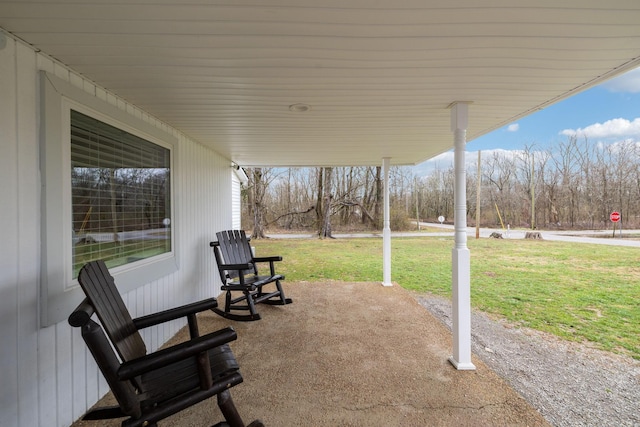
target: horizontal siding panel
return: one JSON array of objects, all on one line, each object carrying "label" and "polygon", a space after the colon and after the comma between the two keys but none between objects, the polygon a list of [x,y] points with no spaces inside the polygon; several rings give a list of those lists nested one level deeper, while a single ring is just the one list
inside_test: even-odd
[{"label": "horizontal siding panel", "polygon": [[232,228],[237,230],[241,228],[241,186],[239,178],[237,177],[235,173],[232,173],[232,194],[231,198],[232,202]]}]

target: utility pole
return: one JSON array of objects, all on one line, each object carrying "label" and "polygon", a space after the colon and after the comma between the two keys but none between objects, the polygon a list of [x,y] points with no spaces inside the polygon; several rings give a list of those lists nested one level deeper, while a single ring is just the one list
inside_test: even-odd
[{"label": "utility pole", "polygon": [[481,152],[479,149],[478,153],[477,176],[477,186],[476,209],[476,239],[479,239],[480,235],[480,211],[481,189]]},{"label": "utility pole", "polygon": [[416,175],[414,178],[414,191],[416,198],[415,196],[416,212],[416,216],[417,230],[420,231],[420,227],[419,206],[419,202],[418,183],[418,179]]},{"label": "utility pole", "polygon": [[534,167],[534,154],[532,150],[531,155],[531,180],[530,184],[531,200],[531,229],[534,230],[535,228],[535,190]]}]

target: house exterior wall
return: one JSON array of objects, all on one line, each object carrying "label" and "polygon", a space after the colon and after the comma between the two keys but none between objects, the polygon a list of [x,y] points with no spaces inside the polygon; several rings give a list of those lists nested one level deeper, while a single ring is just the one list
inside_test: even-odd
[{"label": "house exterior wall", "polygon": [[232,209],[232,229],[236,230],[241,229],[241,182],[239,178],[234,171],[231,175],[232,175],[232,203],[231,201]]},{"label": "house exterior wall", "polygon": [[[39,164],[39,103],[38,72],[43,70],[175,136],[179,141],[174,153],[173,176],[175,180],[173,192],[175,239],[180,268],[175,273],[146,284],[124,295],[124,300],[134,317],[218,294],[220,290],[214,260],[207,243],[215,238],[215,232],[232,227],[232,209],[230,204],[220,202],[232,199],[232,176],[229,172],[229,161],[85,79],[45,55],[18,41],[8,38],[5,48],[0,49],[0,234],[0,342],[0,409],[2,426],[69,426],[109,390],[85,346],[78,330],[69,326],[66,321],[44,328],[40,327],[39,315],[41,244],[41,178]],[[150,350],[156,349],[177,332],[184,323],[177,321],[170,324],[145,330],[143,336]]]}]

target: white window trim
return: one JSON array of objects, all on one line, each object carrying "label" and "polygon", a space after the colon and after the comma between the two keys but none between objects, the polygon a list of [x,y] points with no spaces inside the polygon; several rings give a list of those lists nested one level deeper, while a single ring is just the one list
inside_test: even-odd
[{"label": "white window trim", "polygon": [[63,321],[84,298],[84,294],[72,276],[72,243],[70,147],[70,109],[76,110],[167,148],[171,150],[171,198],[172,220],[171,233],[172,251],[109,270],[116,280],[120,292],[125,293],[177,271],[179,265],[176,232],[173,224],[177,224],[175,213],[176,164],[177,140],[174,136],[42,70],[40,74],[41,107],[40,134],[41,144],[40,161],[42,188],[41,201],[42,240],[41,256],[40,324],[44,327]]}]

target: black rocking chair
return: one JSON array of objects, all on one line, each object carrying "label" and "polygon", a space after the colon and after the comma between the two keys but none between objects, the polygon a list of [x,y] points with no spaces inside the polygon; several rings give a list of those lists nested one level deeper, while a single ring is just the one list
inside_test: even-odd
[{"label": "black rocking chair", "polygon": [[[232,401],[229,389],[243,381],[237,362],[228,344],[238,337],[231,326],[199,337],[196,313],[215,308],[218,303],[213,298],[138,318],[132,319],[103,261],[94,261],[85,265],[79,273],[78,280],[87,297],[69,316],[69,322],[72,326],[81,328],[82,336],[118,402],[118,406],[95,409],[86,413],[83,419],[97,419],[129,417],[121,423],[125,427],[156,426],[158,421],[217,394],[218,405],[226,421],[215,426],[245,427]],[[191,340],[148,354],[138,330],[176,319],[187,316]],[[250,424],[251,427],[263,427],[262,423],[258,419]],[[90,318],[96,313],[101,325]]]},{"label": "black rocking chair", "polygon": [[[283,260],[281,256],[261,257],[254,257],[251,248],[249,241],[243,230],[229,230],[216,233],[217,241],[209,243],[213,248],[222,283],[221,290],[226,291],[224,311],[215,307],[213,311],[226,318],[239,321],[250,321],[259,320],[260,316],[256,310],[256,304],[261,303],[273,305],[284,305],[292,303],[291,299],[285,297],[281,282],[285,276],[275,273],[275,262]],[[257,263],[269,263],[269,274],[259,274]],[[271,283],[275,284],[275,290],[267,292],[262,288]],[[240,296],[233,298],[231,292],[241,292]],[[248,314],[238,314],[231,311],[238,311],[250,312]]]}]

